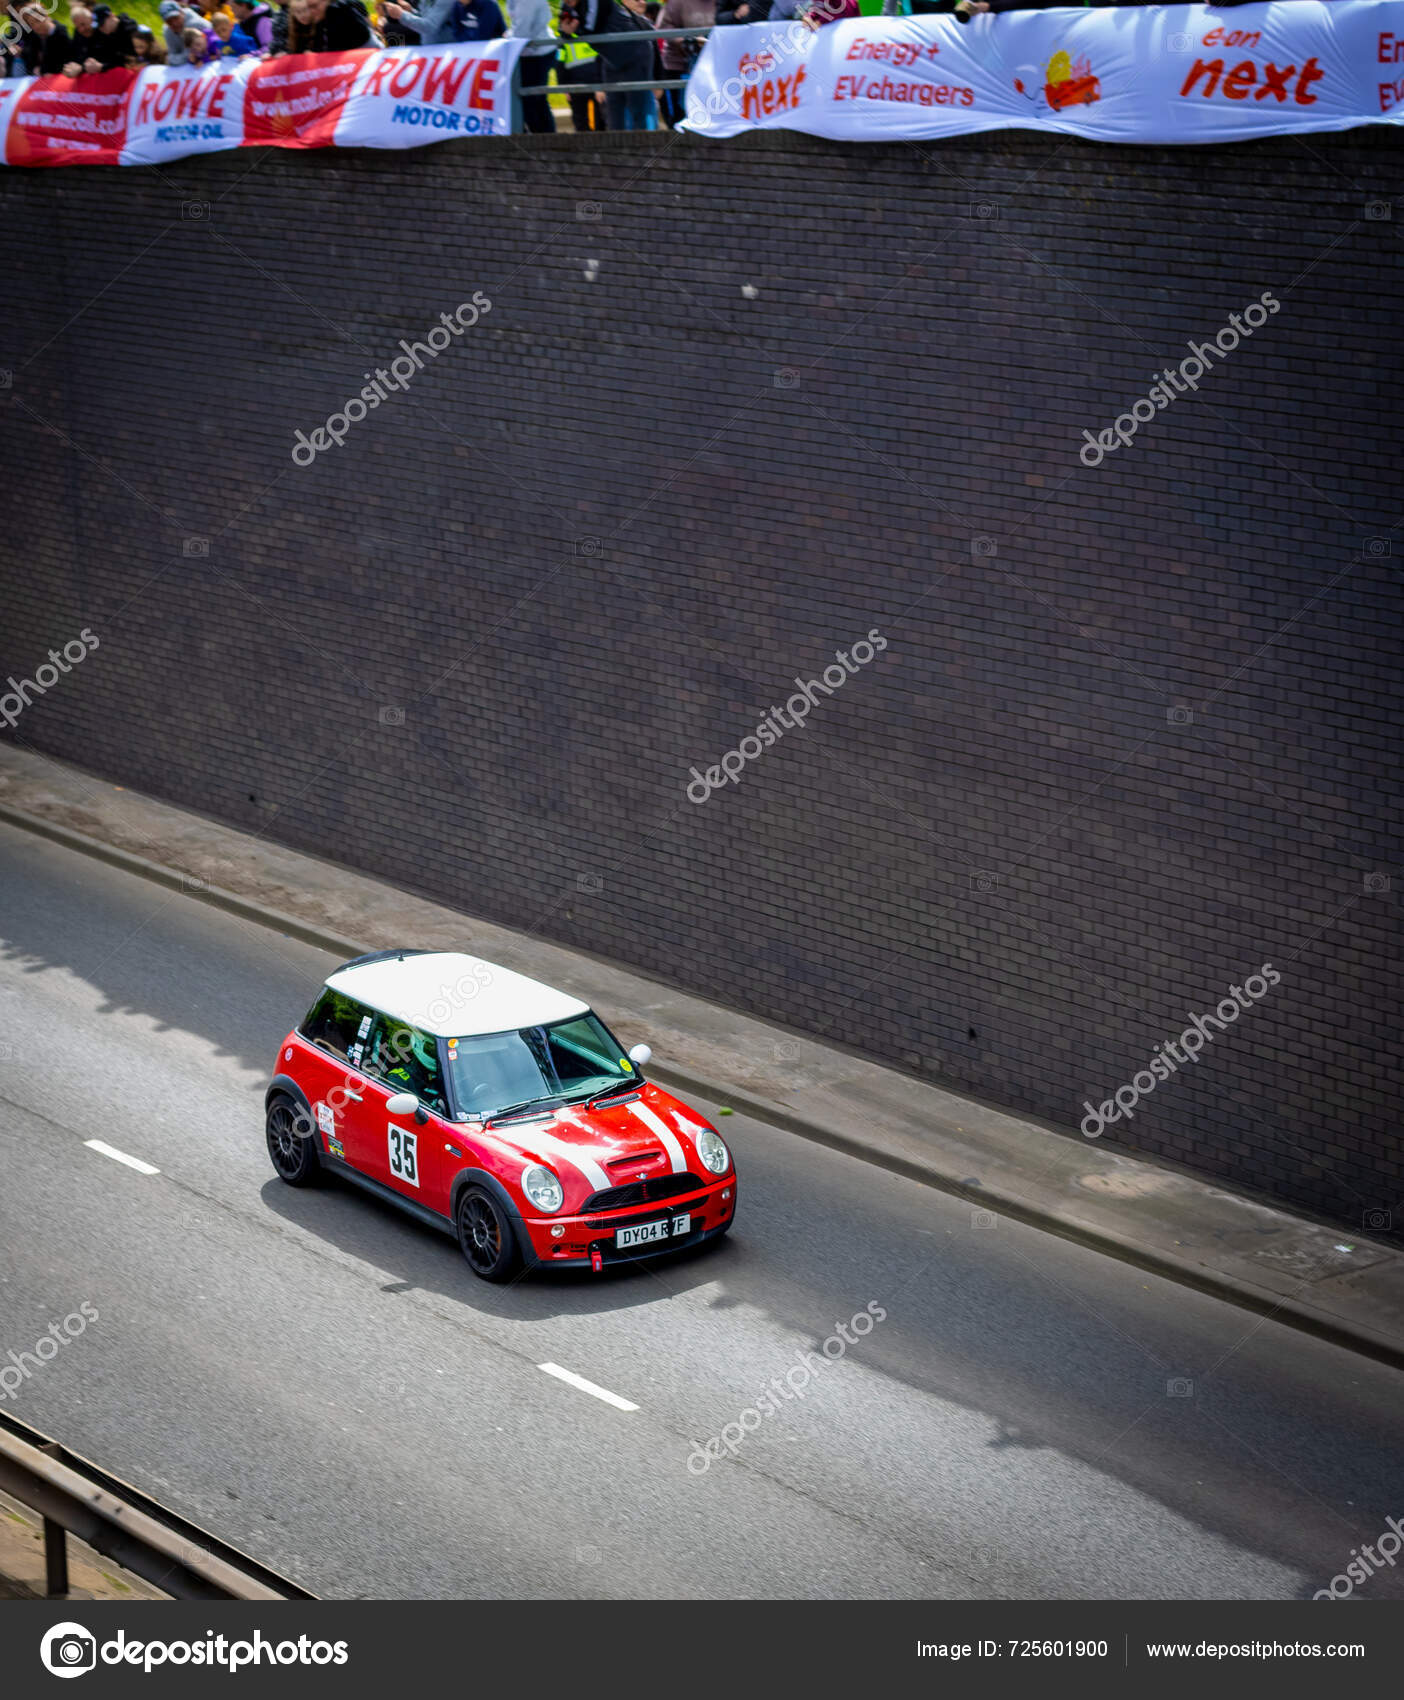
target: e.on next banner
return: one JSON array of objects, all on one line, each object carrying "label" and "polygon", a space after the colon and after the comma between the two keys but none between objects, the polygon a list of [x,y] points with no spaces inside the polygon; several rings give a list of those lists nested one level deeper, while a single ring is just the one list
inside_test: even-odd
[{"label": "e.on next banner", "polygon": [[727,137],[751,128],[789,128],[844,141],[928,139],[995,128],[1045,129],[1109,141],[1156,143],[1221,142],[1272,134],[1342,129],[1404,119],[1404,0],[1288,0],[1220,9],[1205,5],[1050,9],[981,15],[965,26],[948,15],[901,18],[865,17],[810,30],[797,22],[730,27],[713,31],[687,88],[687,128],[702,136]]}]

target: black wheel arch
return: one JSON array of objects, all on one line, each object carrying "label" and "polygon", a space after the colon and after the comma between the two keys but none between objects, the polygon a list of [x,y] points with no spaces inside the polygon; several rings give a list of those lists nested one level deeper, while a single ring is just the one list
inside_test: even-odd
[{"label": "black wheel arch", "polygon": [[450,1199],[450,1218],[457,1234],[458,1209],[464,1192],[471,1189],[479,1189],[487,1193],[508,1217],[513,1228],[522,1257],[529,1264],[534,1264],[537,1260],[521,1217],[521,1213],[504,1186],[495,1176],[480,1168],[469,1167],[459,1172],[452,1183]]},{"label": "black wheel arch", "polygon": [[307,1136],[313,1138],[319,1150],[322,1149],[322,1140],[313,1115],[311,1105],[303,1089],[289,1076],[279,1074],[274,1076],[265,1093],[265,1114],[270,1108],[275,1097],[286,1097],[293,1101],[306,1121],[308,1132]]}]

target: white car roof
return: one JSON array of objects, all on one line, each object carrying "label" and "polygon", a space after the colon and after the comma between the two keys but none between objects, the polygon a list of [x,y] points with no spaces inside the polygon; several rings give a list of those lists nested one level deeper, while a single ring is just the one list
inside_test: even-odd
[{"label": "white car roof", "polygon": [[349,965],[330,976],[326,985],[387,1015],[436,1036],[457,1037],[492,1034],[559,1021],[587,1013],[587,1004],[533,979],[462,952],[425,952]]}]

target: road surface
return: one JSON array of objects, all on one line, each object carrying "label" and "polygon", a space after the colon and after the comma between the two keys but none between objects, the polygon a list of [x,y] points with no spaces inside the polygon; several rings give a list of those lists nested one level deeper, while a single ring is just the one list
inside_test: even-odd
[{"label": "road surface", "polygon": [[[737,1115],[719,1123],[736,1150],[743,1189],[735,1233],[718,1247],[647,1269],[533,1279],[503,1290],[475,1280],[452,1243],[342,1184],[296,1192],[275,1179],[263,1144],[262,1094],[281,1040],[334,962],[322,953],[15,830],[0,826],[0,1368],[75,1312],[86,1323],[5,1405],[325,1597],[873,1597],[996,1598],[1309,1597],[1404,1511],[1399,1374],[1224,1304]],[[1360,1596],[1404,1598],[1404,1569],[1375,1576]],[[698,1444],[727,1432],[735,1453],[703,1470]],[[798,1369],[841,1322],[856,1343]],[[638,1409],[626,1410],[538,1367],[550,1362]],[[93,1138],[159,1172],[147,1174],[86,1145]],[[864,1335],[850,1319],[884,1313]]]}]

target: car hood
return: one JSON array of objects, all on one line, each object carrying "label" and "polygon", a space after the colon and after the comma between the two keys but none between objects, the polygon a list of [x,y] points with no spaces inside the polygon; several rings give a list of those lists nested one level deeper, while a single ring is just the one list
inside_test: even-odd
[{"label": "car hood", "polygon": [[487,1137],[526,1158],[545,1164],[558,1174],[572,1207],[593,1193],[645,1180],[689,1172],[703,1180],[714,1179],[697,1154],[694,1142],[710,1122],[655,1085],[646,1084],[639,1094],[619,1104],[607,1103],[589,1111],[581,1104],[555,1110],[551,1120],[510,1121],[492,1127]]}]

